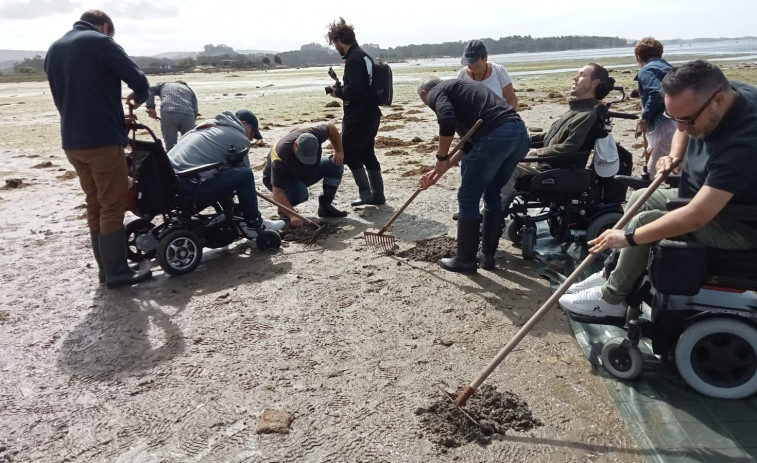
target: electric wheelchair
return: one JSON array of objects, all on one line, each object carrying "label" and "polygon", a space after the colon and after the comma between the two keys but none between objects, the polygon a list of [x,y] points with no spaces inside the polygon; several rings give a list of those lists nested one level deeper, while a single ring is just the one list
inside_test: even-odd
[{"label": "electric wheelchair", "polygon": [[[540,163],[540,171],[517,179],[511,203],[504,215],[508,218],[505,233],[509,240],[521,247],[523,258],[529,260],[533,259],[536,240],[537,223],[547,221],[552,237],[566,241],[572,239],[574,234],[583,235],[587,241],[599,236],[603,231],[614,226],[623,214],[622,205],[626,198],[627,186],[610,177],[601,177],[594,171],[593,162],[587,163],[593,151],[597,139],[606,137],[612,130],[611,118],[638,119],[636,115],[610,111],[611,104],[625,100],[625,94],[622,87],[614,87],[613,90],[620,91],[622,96],[616,101],[596,105],[597,120],[589,135],[578,152],[558,155],[527,156],[522,162]],[[618,174],[631,175],[633,157],[631,153],[616,143],[619,160]],[[532,144],[532,148],[540,148],[539,144]]]},{"label": "electric wheelchair", "polygon": [[[618,378],[632,380],[643,372],[643,360],[638,345],[642,338],[650,339],[653,352],[665,362],[674,365],[683,380],[698,393],[717,398],[730,399],[745,398],[757,393],[757,287],[757,250],[728,250],[708,248],[700,243],[669,240],[663,240],[653,247],[646,273],[635,283],[633,292],[627,299],[628,305],[627,336],[610,339],[602,349],[602,362],[609,372]],[[718,215],[717,220],[746,222],[757,227],[757,206],[729,205]],[[667,209],[672,210],[687,204],[687,198],[668,201]],[[628,186],[639,187],[638,179],[628,178]],[[612,258],[605,263],[606,272],[614,267]],[[642,318],[642,307],[648,307],[651,311]],[[670,183],[675,185],[677,178],[673,177]],[[572,319],[578,318],[569,312]]]},{"label": "electric wheelchair", "polygon": [[[241,238],[248,238],[241,227],[245,222],[234,199],[235,191],[231,189],[217,193],[214,197],[197,195],[187,196],[180,194],[179,179],[196,179],[199,187],[199,174],[225,166],[223,162],[208,164],[176,173],[160,141],[149,127],[137,123],[130,128],[148,131],[152,141],[131,139],[131,149],[127,157],[130,175],[136,183],[136,206],[131,208],[137,217],[125,223],[127,242],[127,256],[130,261],[136,262],[157,257],[158,263],[167,274],[178,275],[189,273],[196,269],[202,260],[203,248],[218,248],[226,246]],[[258,249],[263,250],[281,247],[281,238],[277,232],[269,230],[260,230],[255,239]],[[247,151],[236,153],[230,148],[230,159],[242,160]],[[157,224],[152,221],[161,218]]]}]

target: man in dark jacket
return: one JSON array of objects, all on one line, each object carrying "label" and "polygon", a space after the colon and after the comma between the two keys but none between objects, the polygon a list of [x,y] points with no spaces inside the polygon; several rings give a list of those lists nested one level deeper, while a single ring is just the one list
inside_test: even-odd
[{"label": "man in dark jacket", "polygon": [[364,204],[381,205],[385,204],[384,188],[380,164],[376,157],[374,144],[381,117],[378,101],[371,88],[373,69],[373,60],[357,44],[353,28],[341,18],[330,25],[327,37],[329,44],[333,44],[345,61],[345,67],[342,87],[331,87],[330,95],[343,100],[344,113],[342,132],[342,142],[344,149],[344,161],[351,170],[359,191],[360,199],[352,203],[353,207]]},{"label": "man in dark jacket", "polygon": [[45,68],[54,101],[61,117],[62,146],[69,161],[75,168],[82,188],[86,195],[87,217],[93,252],[99,268],[99,279],[110,287],[136,283],[152,277],[150,270],[134,271],[128,266],[126,258],[126,240],[123,223],[127,200],[128,178],[124,148],[128,143],[127,129],[121,98],[121,81],[125,82],[134,92],[127,97],[127,103],[136,108],[147,99],[149,84],[144,74],[113,39],[115,28],[109,16],[100,10],[91,10],[84,13],[69,32],[50,46],[45,59]]},{"label": "man in dark jacket", "polygon": [[[418,93],[422,101],[436,113],[439,125],[439,143],[435,168],[421,178],[421,188],[427,188],[435,183],[453,165],[457,163],[459,155],[450,158],[449,150],[456,130],[462,137],[480,118],[483,123],[467,144],[463,147],[464,157],[461,162],[462,181],[458,191],[459,216],[457,238],[457,256],[441,259],[440,266],[451,271],[474,274],[477,270],[477,259],[483,269],[493,269],[496,250],[501,233],[503,216],[500,195],[500,190],[510,177],[517,163],[526,156],[530,143],[525,125],[513,108],[488,88],[477,82],[454,79],[442,81],[436,76],[422,80],[418,87]],[[481,250],[477,257],[479,241],[479,203],[483,195],[484,203],[483,226]]]}]

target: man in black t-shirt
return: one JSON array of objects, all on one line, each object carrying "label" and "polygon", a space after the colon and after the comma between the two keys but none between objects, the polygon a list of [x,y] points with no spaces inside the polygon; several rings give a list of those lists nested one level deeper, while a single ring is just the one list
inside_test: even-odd
[{"label": "man in black t-shirt", "polygon": [[[439,126],[439,145],[437,149],[435,169],[421,178],[421,188],[425,189],[434,184],[457,161],[450,158],[449,151],[455,132],[462,136],[480,120],[484,121],[462,150],[466,154],[461,163],[462,181],[457,193],[459,210],[457,238],[457,253],[454,257],[441,259],[440,265],[447,270],[472,274],[477,272],[478,262],[482,268],[492,270],[495,266],[495,254],[501,233],[503,216],[501,204],[500,191],[512,174],[515,167],[525,156],[530,145],[530,140],[524,123],[512,107],[488,88],[477,82],[454,79],[442,81],[436,77],[423,79],[417,89],[422,102],[436,113]],[[483,196],[484,206],[481,252],[477,253],[479,241],[479,203]]]},{"label": "man in black t-shirt", "polygon": [[[341,181],[344,169],[343,164],[344,155],[340,135],[334,123],[328,123],[312,127],[293,131],[281,138],[269,152],[263,172],[263,183],[273,194],[274,200],[291,209],[308,199],[308,187],[323,179],[323,193],[319,198],[318,217],[345,217],[348,213],[336,209],[332,204]],[[321,144],[329,139],[334,150],[334,155],[323,158]],[[283,211],[279,213],[288,217],[292,226],[297,227],[302,225],[302,220]]]},{"label": "man in black t-shirt", "polygon": [[[662,88],[665,95],[666,117],[678,122],[678,130],[674,136],[670,155],[658,160],[657,172],[669,169],[673,158],[683,159],[681,184],[678,190],[657,190],[642,207],[642,211],[631,220],[626,230],[608,230],[589,243],[591,252],[597,253],[609,248],[621,249],[617,265],[606,280],[596,274],[575,287],[584,289],[560,297],[560,306],[573,313],[596,319],[597,323],[624,321],[627,307],[625,299],[646,267],[650,248],[653,243],[671,237],[700,242],[709,247],[724,249],[757,249],[757,224],[752,223],[718,220],[717,215],[729,204],[757,206],[757,87],[728,81],[718,67],[706,61],[694,61],[670,72],[663,80]],[[674,197],[692,198],[687,205],[671,212],[664,211],[667,200]],[[629,205],[637,201],[645,190],[639,190],[630,197]]]}]

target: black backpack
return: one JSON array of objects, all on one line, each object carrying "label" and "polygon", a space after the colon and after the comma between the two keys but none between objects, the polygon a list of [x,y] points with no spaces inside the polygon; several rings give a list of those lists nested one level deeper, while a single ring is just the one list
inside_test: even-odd
[{"label": "black backpack", "polygon": [[379,59],[373,62],[373,70],[371,78],[371,90],[378,104],[384,106],[391,106],[393,97],[393,84],[392,71],[389,65]]}]

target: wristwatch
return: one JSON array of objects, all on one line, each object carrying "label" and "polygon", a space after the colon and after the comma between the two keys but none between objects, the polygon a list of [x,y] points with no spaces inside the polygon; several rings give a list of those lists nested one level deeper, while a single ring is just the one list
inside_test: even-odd
[{"label": "wristwatch", "polygon": [[443,156],[441,154],[437,153],[436,155],[436,159],[440,161],[445,161],[449,159],[449,155]]},{"label": "wristwatch", "polygon": [[634,239],[635,227],[630,227],[625,230],[625,231],[624,235],[627,241],[630,246],[637,246],[637,244],[635,240]]}]

